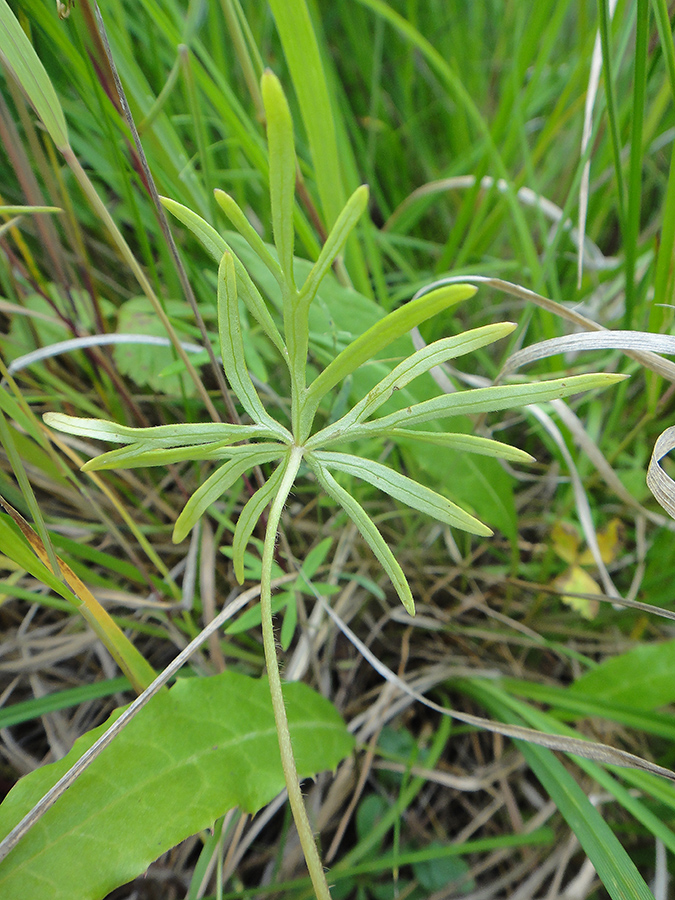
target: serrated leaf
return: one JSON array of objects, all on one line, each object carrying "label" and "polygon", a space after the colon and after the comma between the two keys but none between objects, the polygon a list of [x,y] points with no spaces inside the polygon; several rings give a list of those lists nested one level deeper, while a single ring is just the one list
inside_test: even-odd
[{"label": "serrated leaf", "polygon": [[267,124],[267,138],[269,150],[269,172],[271,211],[274,239],[281,267],[288,285],[294,285],[293,259],[294,237],[294,213],[295,171],[296,165],[292,119],[286,98],[278,78],[269,69],[264,72],[261,81],[261,89]]},{"label": "serrated leaf", "polygon": [[380,463],[349,454],[317,451],[314,455],[324,467],[340,471],[367,482],[382,491],[410,506],[444,523],[481,536],[488,536],[492,534],[492,530],[458,506],[441,495],[408,477]]},{"label": "serrated leaf", "polygon": [[375,525],[362,507],[345,489],[341,487],[326,468],[308,455],[307,461],[322,487],[345,511],[352,520],[389,577],[404,607],[411,616],[415,614],[414,600],[403,570]]},{"label": "serrated leaf", "polygon": [[541,382],[472,389],[433,398],[375,420],[349,428],[346,432],[339,432],[331,438],[331,442],[351,441],[378,434],[387,435],[392,427],[407,427],[429,421],[469,414],[475,414],[522,406],[560,398],[592,389],[603,389],[624,380],[625,376],[608,373],[573,376]]},{"label": "serrated leaf", "polygon": [[[143,872],[153,860],[190,835],[213,825],[214,820],[236,805],[253,814],[283,789],[284,783],[267,680],[256,680],[231,672],[209,678],[182,679],[170,690],[157,695],[87,770],[0,865],[0,895],[6,900],[97,900]],[[332,704],[301,683],[283,686],[295,756],[302,778],[333,767],[352,750],[353,740]],[[103,725],[77,741],[69,756],[22,779],[0,807],[0,834],[5,835],[105,729]]]},{"label": "serrated leaf", "polygon": [[278,459],[287,452],[287,447],[279,444],[275,445],[262,444],[258,446],[246,446],[239,448],[241,452],[236,458],[229,461],[215,471],[197,490],[190,498],[176,521],[173,534],[174,544],[183,540],[209,506],[218,500],[222,495],[242,474],[255,466]]},{"label": "serrated leaf", "polygon": [[[154,344],[114,344],[112,352],[117,369],[139,386],[148,386],[154,391],[172,395],[184,393],[188,396],[194,396],[196,388],[191,378],[184,372],[166,375],[164,370],[176,360],[175,350],[170,346],[162,346]],[[145,295],[128,300],[120,307],[117,323],[117,332],[121,334],[139,334],[157,337],[166,337],[166,330],[159,318],[152,303]],[[183,303],[173,306],[181,314],[184,309]]]}]

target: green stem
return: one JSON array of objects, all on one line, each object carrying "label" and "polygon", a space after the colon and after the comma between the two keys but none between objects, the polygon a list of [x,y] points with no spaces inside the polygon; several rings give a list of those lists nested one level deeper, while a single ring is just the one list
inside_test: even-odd
[{"label": "green stem", "polygon": [[263,644],[283,770],[291,808],[313,887],[318,900],[331,900],[330,891],[308,818],[299,783],[283,696],[274,635],[271,601],[271,576],[275,542],[282,512],[289,493],[293,486],[303,455],[303,448],[296,445],[291,450],[284,475],[270,510],[263,549],[261,584],[261,607]]}]

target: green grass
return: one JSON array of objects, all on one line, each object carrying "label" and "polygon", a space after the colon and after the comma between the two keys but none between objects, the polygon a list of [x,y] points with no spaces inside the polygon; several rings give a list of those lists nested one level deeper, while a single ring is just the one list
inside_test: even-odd
[{"label": "green grass", "polygon": [[[543,2],[529,9],[522,4],[348,0],[241,5],[112,0],[103,11],[111,48],[158,193],[192,209],[220,233],[231,228],[212,189],[230,193],[268,244],[276,236],[258,77],[269,65],[281,80],[293,113],[300,179],[294,210],[295,254],[313,264],[343,202],[365,181],[371,201],[333,272],[333,294],[316,300],[309,335],[310,376],[318,373],[350,340],[438,277],[477,275],[502,278],[583,314],[603,328],[670,333],[673,320],[675,62],[666,1],[619,3],[613,21],[604,18],[605,3]],[[0,494],[33,524],[46,556],[33,566],[5,558],[0,613],[12,666],[2,670],[7,705],[64,693],[40,726],[15,725],[5,764],[14,776],[99,722],[112,708],[93,696],[83,701],[79,715],[59,711],[82,685],[116,677],[89,649],[69,650],[65,637],[85,632],[78,613],[33,577],[60,557],[91,589],[157,671],[215,615],[236,583],[229,555],[238,514],[259,484],[254,472],[209,509],[201,530],[176,547],[169,536],[189,496],[214,470],[209,461],[175,462],[172,466],[82,473],[78,467],[101,448],[85,437],[77,443],[44,431],[42,412],[101,417],[132,427],[228,420],[232,405],[208,359],[190,355],[192,374],[179,357],[180,342],[217,344],[216,263],[186,228],[170,222],[186,278],[181,275],[144,182],[129,128],[114,101],[115,88],[87,0],[80,0],[65,22],[35,0],[15,8],[48,74],[66,123],[46,95],[45,130],[9,78],[2,86],[0,180],[3,204],[60,207],[60,214],[25,215],[0,237],[0,355],[5,366],[26,353],[73,337],[119,330],[170,338],[171,346],[93,347],[64,353],[13,372],[0,391]],[[377,445],[365,432],[350,450],[377,459],[465,506],[497,532],[493,538],[472,537],[432,523],[355,479],[345,483],[378,526],[410,582],[419,617],[410,631],[368,547],[355,536],[337,507],[304,482],[289,500],[275,562],[289,573],[327,536],[334,540],[317,578],[334,586],[331,604],[390,670],[427,680],[441,706],[544,729],[573,715],[579,731],[671,767],[669,625],[648,612],[602,604],[590,620],[559,599],[570,566],[551,530],[560,520],[577,530],[578,562],[607,594],[596,560],[580,560],[589,539],[618,519],[617,540],[604,553],[609,576],[621,596],[672,610],[672,525],[644,485],[655,439],[672,422],[671,370],[655,372],[614,349],[543,358],[518,370],[523,382],[603,371],[631,374],[623,386],[567,401],[627,493],[620,494],[557,417],[558,436],[522,410],[466,419],[460,427],[506,442],[534,455],[536,464],[500,463],[417,441]],[[603,811],[626,854],[596,867],[610,896],[644,896],[654,872],[653,837],[671,847],[674,823],[670,786],[641,773],[555,760],[542,748],[519,749],[459,723],[423,760],[440,720],[419,704],[390,708],[398,733],[410,736],[398,774],[387,773],[373,708],[384,682],[317,612],[310,591],[284,607],[288,667],[328,693],[354,727],[371,777],[359,784],[347,764],[331,805],[324,780],[307,792],[326,813],[317,825],[338,896],[430,895],[415,854],[466,842],[464,884],[487,888],[502,872],[496,852],[538,816],[526,786],[532,770],[559,808],[548,820],[555,842],[527,849],[506,890],[514,890],[575,832],[587,854],[604,854],[584,794],[611,789],[615,799]],[[517,325],[512,335],[459,360],[452,379],[495,379],[512,351],[574,330],[562,311],[481,284],[475,297],[420,326],[426,342],[508,319]],[[202,855],[178,871],[196,898],[203,877],[205,897],[258,888],[268,862],[288,896],[304,895],[291,880],[302,873],[279,813],[257,856],[240,852],[235,821],[193,843]],[[252,322],[243,332],[247,363],[266,404],[285,422],[291,422],[289,381],[263,328]],[[256,676],[264,666],[257,627],[212,639],[194,665],[203,675],[227,665]],[[631,688],[615,705],[580,685],[571,710],[567,686],[610,660]],[[386,374],[384,357],[358,371],[321,411],[335,421]],[[592,51],[598,27],[605,56],[585,158],[581,143]],[[590,160],[584,270],[578,285],[577,229],[585,160]],[[356,824],[378,795],[398,812],[376,832]],[[33,671],[20,664],[26,653],[43,653],[42,634],[60,648]],[[443,786],[430,770],[485,781],[464,791]],[[589,503],[586,519],[561,446],[569,448]],[[371,832],[387,866],[363,878]],[[265,294],[271,277],[241,245],[242,258]],[[635,667],[624,653],[639,646],[656,653],[649,666]],[[579,871],[581,850],[560,874],[564,885]],[[101,200],[98,209],[84,190],[83,171]],[[247,578],[260,570],[259,552],[246,561]],[[491,775],[502,764],[510,793]],[[439,392],[429,378],[418,401]],[[189,282],[203,329],[184,292]],[[366,298],[349,306],[350,286]],[[487,814],[496,794],[506,801]]]}]

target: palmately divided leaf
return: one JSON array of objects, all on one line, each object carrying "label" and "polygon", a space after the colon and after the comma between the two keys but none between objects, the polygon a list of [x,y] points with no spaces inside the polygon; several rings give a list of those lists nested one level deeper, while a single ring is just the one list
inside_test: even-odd
[{"label": "palmately divided leaf", "polygon": [[307,456],[307,462],[323,488],[345,511],[356,526],[390,579],[406,611],[411,615],[415,615],[415,608],[413,596],[403,570],[388,545],[371,519],[350,493],[340,486],[327,469],[316,460],[315,454]]},{"label": "palmately divided leaf", "polygon": [[[82,471],[86,472],[117,468],[130,468],[164,466],[184,461],[236,459],[246,454],[251,447],[262,446],[257,444],[235,445],[233,440],[227,441],[184,447],[157,448],[141,443],[118,449],[93,458],[82,465]],[[275,444],[281,448],[285,444]],[[269,437],[269,431],[264,435]]]},{"label": "palmately divided leaf", "polygon": [[311,422],[322,397],[343,379],[394,341],[418,325],[442,311],[476,294],[476,288],[468,285],[450,285],[439,288],[405,304],[384,317],[346,347],[317,377],[308,388],[305,403],[304,423],[307,428],[311,427]]},{"label": "palmately divided leaf", "polygon": [[278,436],[292,440],[290,432],[268,414],[258,395],[251,379],[245,357],[239,314],[237,283],[234,260],[231,253],[226,252],[219,266],[218,279],[218,318],[221,353],[225,372],[232,388],[238,399],[250,417],[258,424],[265,425]]},{"label": "palmately divided leaf", "polygon": [[185,206],[169,198],[161,197],[162,204],[180,221],[189,228],[219,265],[224,253],[229,251],[234,259],[239,293],[246,307],[284,358],[286,358],[286,351],[283,339],[263,299],[243,264],[218,232],[200,216]]},{"label": "palmately divided leaf", "polygon": [[245,565],[244,556],[248,543],[257,524],[265,508],[272,500],[281,483],[287,464],[287,460],[280,464],[263,486],[259,488],[247,502],[238,517],[232,542],[232,554],[235,576],[240,585],[244,582],[245,575]]},{"label": "palmately divided leaf", "polygon": [[536,459],[525,451],[502,442],[480,436],[461,433],[454,433],[393,428],[388,433],[388,437],[394,440],[403,439],[420,441],[455,450],[487,456],[512,462],[533,463]]},{"label": "palmately divided leaf", "polygon": [[383,417],[335,433],[331,438],[332,444],[380,435],[387,436],[393,427],[406,427],[430,421],[462,415],[475,414],[522,406],[560,398],[593,389],[603,389],[625,379],[625,375],[606,373],[573,376],[534,383],[496,386],[469,390],[448,394],[419,403]]},{"label": "palmately divided leaf", "polygon": [[369,190],[367,185],[361,185],[350,197],[335,223],[315,263],[299,293],[299,301],[307,307],[311,304],[323,279],[338,255],[342,251],[349,235],[366,208],[368,202]]},{"label": "palmately divided leaf", "polygon": [[472,330],[468,332],[439,340],[417,351],[400,363],[343,417],[310,438],[307,443],[308,448],[312,449],[329,444],[335,434],[364,420],[389,399],[395,391],[400,390],[413,380],[441,363],[473,351],[506,336],[513,331],[516,326],[511,323],[497,323]]},{"label": "palmately divided leaf", "polygon": [[209,506],[218,500],[227,489],[232,486],[241,475],[255,466],[281,458],[289,449],[283,444],[263,444],[256,446],[247,446],[239,448],[242,452],[219,468],[204,482],[190,498],[177,520],[174,528],[173,539],[175,544],[183,540]]},{"label": "palmately divided leaf", "polygon": [[293,260],[294,238],[294,212],[295,172],[296,166],[292,119],[286,98],[278,78],[268,68],[263,75],[261,81],[261,89],[267,124],[267,134],[269,153],[269,172],[271,209],[274,239],[281,267],[288,285],[294,286]]},{"label": "palmately divided leaf", "polygon": [[213,227],[194,211],[173,199],[162,196],[160,198],[162,205],[190,230],[216,262],[220,262],[224,253],[230,249],[226,241]]},{"label": "palmately divided leaf", "polygon": [[224,423],[184,423],[138,428],[118,424],[109,420],[70,416],[59,413],[48,412],[43,415],[43,419],[47,425],[60,431],[84,437],[124,444],[141,443],[153,448],[188,446],[228,440],[234,442],[267,435],[269,431],[256,425],[243,425]]},{"label": "palmately divided leaf", "polygon": [[258,233],[248,220],[244,213],[231,195],[219,189],[215,189],[214,195],[217,202],[232,224],[245,239],[274,277],[281,287],[284,283],[284,276],[279,264],[268,250],[266,245]]},{"label": "palmately divided leaf", "polygon": [[458,506],[434,491],[383,464],[349,454],[318,451],[312,455],[326,468],[335,469],[367,482],[375,487],[407,505],[424,513],[446,524],[479,536],[491,536],[492,530]]}]

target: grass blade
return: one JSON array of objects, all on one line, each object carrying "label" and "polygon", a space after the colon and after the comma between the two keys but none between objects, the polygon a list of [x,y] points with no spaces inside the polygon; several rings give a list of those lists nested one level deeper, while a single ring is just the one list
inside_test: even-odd
[{"label": "grass blade", "polygon": [[5,0],[0,0],[0,58],[7,69],[14,77],[38,115],[57,148],[63,152],[69,145],[67,126],[61,105],[48,75],[28,38]]}]

